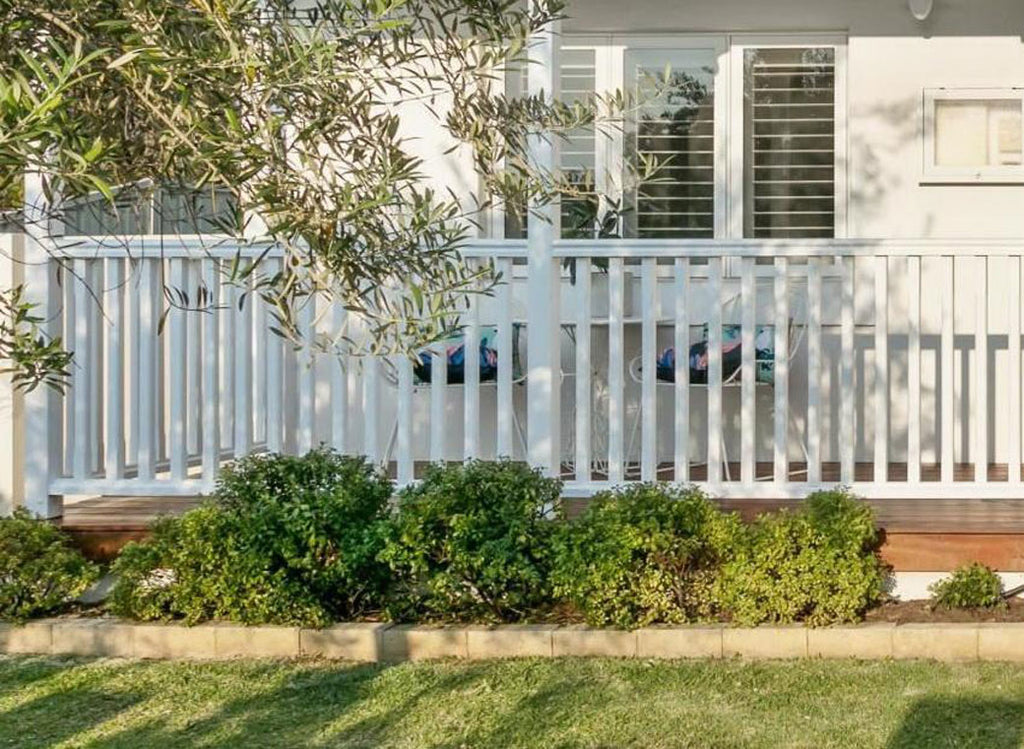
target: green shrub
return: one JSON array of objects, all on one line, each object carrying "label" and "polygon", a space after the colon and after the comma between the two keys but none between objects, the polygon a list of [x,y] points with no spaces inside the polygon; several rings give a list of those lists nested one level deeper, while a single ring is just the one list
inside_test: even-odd
[{"label": "green shrub", "polygon": [[713,584],[718,568],[740,526],[737,517],[720,512],[699,490],[643,484],[595,495],[579,518],[561,527],[555,538],[555,563],[552,579],[556,595],[572,603],[581,611],[590,625],[632,627],[661,623],[679,623],[710,618],[714,615]]},{"label": "green shrub", "polygon": [[773,622],[803,621],[815,626],[859,620],[866,610],[880,601],[884,593],[886,571],[877,554],[879,540],[871,508],[842,489],[811,494],[797,512],[782,511],[763,516],[745,529],[729,560],[723,565],[717,588],[719,602],[734,622],[745,625]]},{"label": "green shrub", "polygon": [[988,566],[976,562],[959,567],[949,576],[929,586],[933,608],[960,609],[970,609],[1004,607],[1006,603],[1002,596],[1003,590],[1001,578]]},{"label": "green shrub", "polygon": [[98,578],[98,569],[69,544],[66,535],[51,523],[34,518],[25,509],[17,509],[12,516],[0,518],[0,618],[19,621],[60,610],[87,589]]},{"label": "green shrub", "polygon": [[191,623],[220,617],[250,624],[285,623],[321,626],[335,620],[359,617],[381,606],[389,578],[387,568],[377,560],[387,536],[387,509],[393,485],[362,459],[344,457],[327,450],[315,450],[304,456],[254,455],[239,461],[221,474],[214,499],[207,505],[156,525],[151,540],[127,546],[113,568],[121,576],[110,598],[113,612],[137,619],[182,618]]},{"label": "green shrub", "polygon": [[550,537],[555,525],[549,519],[557,515],[561,485],[522,464],[504,461],[430,466],[422,482],[401,492],[390,539],[382,557],[395,573],[397,584],[388,610],[393,619],[406,619],[423,617],[458,620],[517,621],[549,601]]}]

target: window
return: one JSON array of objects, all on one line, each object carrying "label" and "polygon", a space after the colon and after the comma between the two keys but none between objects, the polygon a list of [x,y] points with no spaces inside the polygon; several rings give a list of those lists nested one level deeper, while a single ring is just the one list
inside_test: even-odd
[{"label": "window", "polygon": [[624,177],[628,195],[625,223],[627,236],[642,238],[712,238],[715,230],[715,161],[714,80],[716,64],[714,50],[628,50],[625,54],[625,71],[636,106],[626,134],[626,155],[638,169],[644,161],[657,165],[653,178],[633,185]]},{"label": "window", "polygon": [[1022,126],[1024,122],[1024,89],[935,89],[925,91],[924,144],[924,181],[945,182],[991,182],[1024,181],[1024,138]]},{"label": "window", "polygon": [[[575,186],[577,193],[571,198],[563,199],[561,203],[562,237],[584,238],[593,234],[592,228],[596,223],[597,192],[594,183],[596,171],[596,135],[593,125],[568,132],[560,143],[561,168],[565,178]],[[565,103],[584,102],[593,97],[598,90],[596,83],[596,50],[591,47],[565,47],[561,51],[560,74],[561,98]],[[504,211],[504,238],[521,239],[527,236],[527,209],[523,206],[512,206]],[[527,91],[527,67],[519,67],[506,72],[504,84],[506,93],[511,96],[524,96]]]},{"label": "window", "polygon": [[[654,34],[639,36],[565,37],[561,60],[561,96],[567,101],[583,100],[598,92],[621,90],[629,96],[621,127],[580,129],[561,143],[561,172],[581,185],[575,197],[561,200],[562,237],[592,238],[595,224],[601,227],[601,235],[643,239],[773,238],[782,239],[831,238],[845,233],[845,39],[836,35]],[[523,210],[505,212],[504,237],[524,237]],[[524,89],[522,70],[507,77],[507,91],[515,93]],[[651,162],[656,165],[653,175],[645,174]]]},{"label": "window", "polygon": [[743,236],[749,238],[830,238],[835,236],[835,84],[836,76],[835,49],[830,47],[744,48],[743,61],[743,181],[744,191]]}]

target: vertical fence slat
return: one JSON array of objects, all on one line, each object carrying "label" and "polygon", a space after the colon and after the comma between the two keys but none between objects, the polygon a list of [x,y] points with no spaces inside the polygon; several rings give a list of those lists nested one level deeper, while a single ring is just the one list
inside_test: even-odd
[{"label": "vertical fence slat", "polygon": [[[281,452],[283,445],[284,422],[283,405],[283,383],[284,343],[280,336],[270,331],[270,325],[277,327],[272,315],[267,314],[267,326],[259,334],[266,337],[265,349],[266,353],[266,447],[269,452]],[[268,262],[267,274],[272,276],[280,270],[282,261],[271,257]]]},{"label": "vertical fence slat", "polygon": [[676,258],[674,264],[674,299],[675,303],[674,352],[674,477],[677,482],[689,482],[689,347],[689,306],[690,302],[689,261],[685,258]]},{"label": "vertical fence slat", "polygon": [[888,256],[876,256],[874,260],[875,342],[875,386],[874,390],[875,422],[874,449],[874,480],[879,483],[888,481],[888,409],[889,389],[888,366]]},{"label": "vertical fence slat", "polygon": [[188,363],[187,386],[187,428],[188,450],[190,458],[200,456],[200,448],[202,415],[201,386],[203,366],[203,356],[201,342],[202,313],[196,310],[201,308],[198,292],[201,280],[200,261],[191,260],[186,263],[186,283],[189,293],[190,302],[194,309],[188,314],[186,335],[188,342],[187,359]]},{"label": "vertical fence slat", "polygon": [[155,474],[156,452],[156,420],[157,390],[156,386],[157,328],[159,310],[156,296],[158,259],[141,258],[136,265],[140,274],[138,292],[139,296],[138,369],[139,412],[138,427],[138,477],[144,480],[153,478]]},{"label": "vertical fence slat", "polygon": [[123,293],[124,276],[123,272],[124,262],[120,259],[108,259],[106,265],[104,307],[108,321],[105,339],[106,382],[105,405],[105,454],[104,471],[106,479],[120,479],[124,477],[125,452],[124,433],[124,355],[125,351],[124,330]]},{"label": "vertical fence slat", "polygon": [[575,477],[577,482],[586,482],[591,480],[591,421],[592,403],[591,380],[591,318],[592,314],[591,297],[592,289],[590,260],[581,258],[576,260],[576,308],[577,314],[575,364]]},{"label": "vertical fence slat", "polygon": [[609,394],[608,398],[609,452],[609,479],[613,482],[621,482],[624,476],[623,433],[624,401],[624,328],[623,311],[624,279],[623,260],[619,258],[612,258],[609,263],[609,365],[608,378]]},{"label": "vertical fence slat", "polygon": [[89,452],[87,456],[87,471],[91,474],[104,468],[103,442],[105,437],[103,430],[103,421],[105,408],[104,377],[104,358],[103,345],[105,316],[102,306],[103,299],[104,261],[100,259],[89,262],[89,283],[95,297],[89,307],[89,326],[90,330],[88,352],[89,359],[90,413],[88,432],[90,436]]},{"label": "vertical fence slat", "polygon": [[396,363],[398,389],[396,426],[397,480],[399,485],[403,486],[412,482],[414,478],[413,433],[413,362],[408,356],[400,355]]},{"label": "vertical fence slat", "polygon": [[742,260],[741,279],[741,358],[741,482],[747,486],[753,485],[756,477],[755,444],[756,396],[756,308],[755,259],[745,256]]},{"label": "vertical fence slat", "polygon": [[708,340],[708,388],[707,475],[709,484],[716,485],[722,481],[722,446],[723,442],[722,397],[723,370],[722,359],[723,332],[722,295],[722,258],[715,257],[708,260],[708,291],[709,295]]},{"label": "vertical fence slat", "polygon": [[854,314],[854,261],[851,256],[842,260],[841,326],[840,391],[840,433],[838,441],[840,456],[840,468],[841,482],[848,485],[854,482],[855,449],[856,437],[854,419],[854,376],[855,341]]},{"label": "vertical fence slat", "polygon": [[444,460],[446,456],[446,409],[447,369],[447,353],[443,343],[437,343],[433,348],[431,360],[430,408],[431,414],[431,421],[430,458],[431,462],[438,462]]},{"label": "vertical fence slat", "polygon": [[975,373],[976,395],[973,411],[973,417],[975,421],[974,456],[975,482],[986,483],[988,479],[989,445],[988,422],[988,258],[983,256],[977,259],[980,276],[979,282],[975,286]]},{"label": "vertical fence slat", "polygon": [[642,262],[641,290],[642,308],[641,339],[642,354],[641,379],[642,383],[641,404],[641,477],[643,481],[653,481],[656,477],[657,458],[656,447],[657,424],[656,387],[656,374],[657,296],[656,261],[652,258],[645,258]]},{"label": "vertical fence slat", "polygon": [[821,269],[818,259],[810,258],[808,267],[807,370],[808,387],[807,420],[807,481],[811,484],[821,483],[821,400],[822,356],[822,284]]},{"label": "vertical fence slat", "polygon": [[185,273],[184,260],[180,258],[170,259],[169,286],[168,328],[170,352],[169,383],[169,448],[171,479],[182,480],[187,476],[187,413],[186,409],[187,387],[187,345],[186,338],[187,312],[180,307],[183,300],[180,295],[185,287]]},{"label": "vertical fence slat", "polygon": [[496,341],[498,356],[496,395],[496,456],[501,457],[514,457],[513,433],[514,411],[513,382],[514,347],[516,339],[512,309],[513,266],[510,260],[504,258],[497,261],[497,270],[501,281],[496,293],[498,324]]},{"label": "vertical fence slat", "polygon": [[[253,278],[253,293],[249,296],[252,307],[252,346],[251,361],[252,373],[251,378],[252,418],[251,435],[253,443],[266,445],[267,437],[267,408],[268,396],[267,391],[268,349],[269,343],[267,333],[267,307],[257,290],[259,279]],[[266,257],[260,264],[267,261]]]},{"label": "vertical fence slat", "polygon": [[331,439],[333,448],[344,455],[347,444],[347,429],[348,403],[347,374],[348,360],[342,350],[345,346],[340,337],[345,329],[347,312],[340,303],[334,301],[332,309],[332,335],[335,342],[335,350],[330,362]]},{"label": "vertical fence slat", "polygon": [[775,343],[774,380],[774,459],[773,478],[776,483],[782,483],[789,480],[788,435],[789,341],[788,259],[784,257],[775,258],[773,290],[774,294]]},{"label": "vertical fence slat", "polygon": [[[57,473],[74,474],[74,459],[77,441],[75,392],[78,385],[80,362],[72,360],[72,368],[70,378],[70,391],[60,404],[60,412],[62,420],[63,452]],[[60,335],[69,342],[73,350],[78,344],[76,336],[76,314],[75,271],[73,262],[61,264],[59,292],[62,300],[61,311]]]},{"label": "vertical fence slat", "polygon": [[954,257],[945,255],[942,259],[942,303],[941,356],[940,370],[941,374],[941,482],[952,482],[954,475],[954,417],[954,316],[955,290]]},{"label": "vertical fence slat", "polygon": [[73,430],[74,438],[72,450],[72,475],[78,479],[86,478],[89,472],[89,450],[94,437],[89,433],[90,417],[90,406],[92,399],[90,379],[92,375],[89,333],[90,308],[93,303],[89,296],[90,263],[83,259],[75,259],[72,267],[73,273],[69,281],[73,285],[74,313],[72,318],[74,334],[74,350],[79,355],[73,366],[73,398],[74,426]]},{"label": "vertical fence slat", "polygon": [[380,374],[381,360],[376,356],[366,356],[363,361],[363,373],[364,441],[363,450],[369,461],[374,464],[379,463],[381,458],[380,447]]},{"label": "vertical fence slat", "polygon": [[298,430],[297,441],[299,454],[304,454],[314,447],[315,408],[316,396],[315,392],[316,378],[314,346],[316,311],[316,297],[309,297],[299,311],[299,328],[301,339],[298,361]]},{"label": "vertical fence slat", "polygon": [[252,384],[252,349],[253,301],[248,292],[250,288],[248,280],[242,281],[236,280],[232,288],[232,313],[235,317],[233,394],[234,398],[234,436],[233,443],[235,458],[246,456],[252,450],[252,419],[253,407]]},{"label": "vertical fence slat", "polygon": [[234,300],[234,292],[230,279],[230,267],[227,260],[221,266],[223,276],[219,284],[219,301],[222,311],[219,316],[221,327],[220,333],[219,370],[221,397],[220,395],[220,433],[222,440],[222,447],[233,444],[234,434],[234,400],[233,395],[234,372],[236,364],[234,355],[236,335],[236,318]]},{"label": "vertical fence slat", "polygon": [[203,347],[202,394],[202,474],[204,482],[211,483],[216,477],[221,456],[220,375],[220,318],[231,312],[220,309],[220,277],[218,261],[212,258],[202,260],[202,280],[211,309],[203,317],[202,325]]},{"label": "vertical fence slat", "polygon": [[479,457],[480,431],[480,344],[479,295],[470,292],[467,301],[464,336],[464,359],[465,363],[463,397],[463,454],[466,461]]},{"label": "vertical fence slat", "polygon": [[908,310],[909,314],[908,329],[908,432],[907,475],[909,483],[919,483],[921,476],[921,380],[921,257],[909,257],[908,262]]},{"label": "vertical fence slat", "polygon": [[140,328],[141,300],[140,290],[142,262],[130,259],[125,261],[125,290],[127,337],[126,335],[126,369],[128,381],[128,420],[126,454],[126,465],[138,466],[140,402],[140,381],[139,377],[140,351]]},{"label": "vertical fence slat", "polygon": [[1011,258],[1014,281],[1013,290],[1010,295],[1009,348],[1010,357],[1008,407],[1010,415],[1008,449],[1008,482],[1017,484],[1021,483],[1021,433],[1022,429],[1021,378],[1021,297],[1024,291],[1024,265],[1021,256]]}]

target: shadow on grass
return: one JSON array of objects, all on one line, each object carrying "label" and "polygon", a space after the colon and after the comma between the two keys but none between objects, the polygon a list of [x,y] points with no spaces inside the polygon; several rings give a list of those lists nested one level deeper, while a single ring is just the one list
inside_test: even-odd
[{"label": "shadow on grass", "polygon": [[887,743],[887,749],[919,749],[923,747],[975,747],[987,749],[1016,749],[1024,744],[1024,702],[1019,700],[940,697],[920,699],[912,705],[900,726]]},{"label": "shadow on grass", "polygon": [[[100,684],[90,683],[87,673],[87,667],[76,663],[39,658],[33,658],[23,663],[17,670],[5,672],[3,696],[30,689],[39,693],[0,713],[0,741],[6,739],[11,745],[26,748],[55,746],[74,739],[78,735],[118,716],[146,699],[145,690],[132,688],[112,690]],[[64,717],[59,720],[53,719],[57,715]],[[56,684],[63,679],[64,686]]]},{"label": "shadow on grass", "polygon": [[[401,691],[402,697],[384,702],[375,699],[380,689],[378,681],[388,677],[389,666],[340,666],[322,669],[296,671],[271,689],[226,702],[215,709],[182,724],[172,725],[162,717],[155,717],[125,726],[110,735],[90,742],[91,747],[172,747],[201,745],[205,747],[287,747],[311,745],[326,741],[331,746],[376,747],[385,741],[405,716],[416,711],[421,702],[437,695],[466,688],[482,674],[476,669],[437,674],[435,678],[424,678],[422,683]],[[339,731],[331,725],[339,720],[349,723]],[[257,680],[268,674],[252,673],[248,677]],[[360,715],[353,722],[351,713],[359,711]],[[267,664],[271,671],[281,665]]]}]

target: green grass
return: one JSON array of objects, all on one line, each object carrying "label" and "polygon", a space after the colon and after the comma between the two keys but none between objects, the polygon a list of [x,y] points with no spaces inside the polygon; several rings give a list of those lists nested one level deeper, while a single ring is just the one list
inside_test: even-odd
[{"label": "green grass", "polygon": [[470,664],[446,663],[377,667],[309,662],[241,662],[205,664],[40,658],[0,658],[0,747],[301,747],[509,747],[948,747],[971,746],[999,749],[1024,745],[1024,667],[999,664],[947,665],[921,662],[679,663],[603,660],[528,660]]}]

